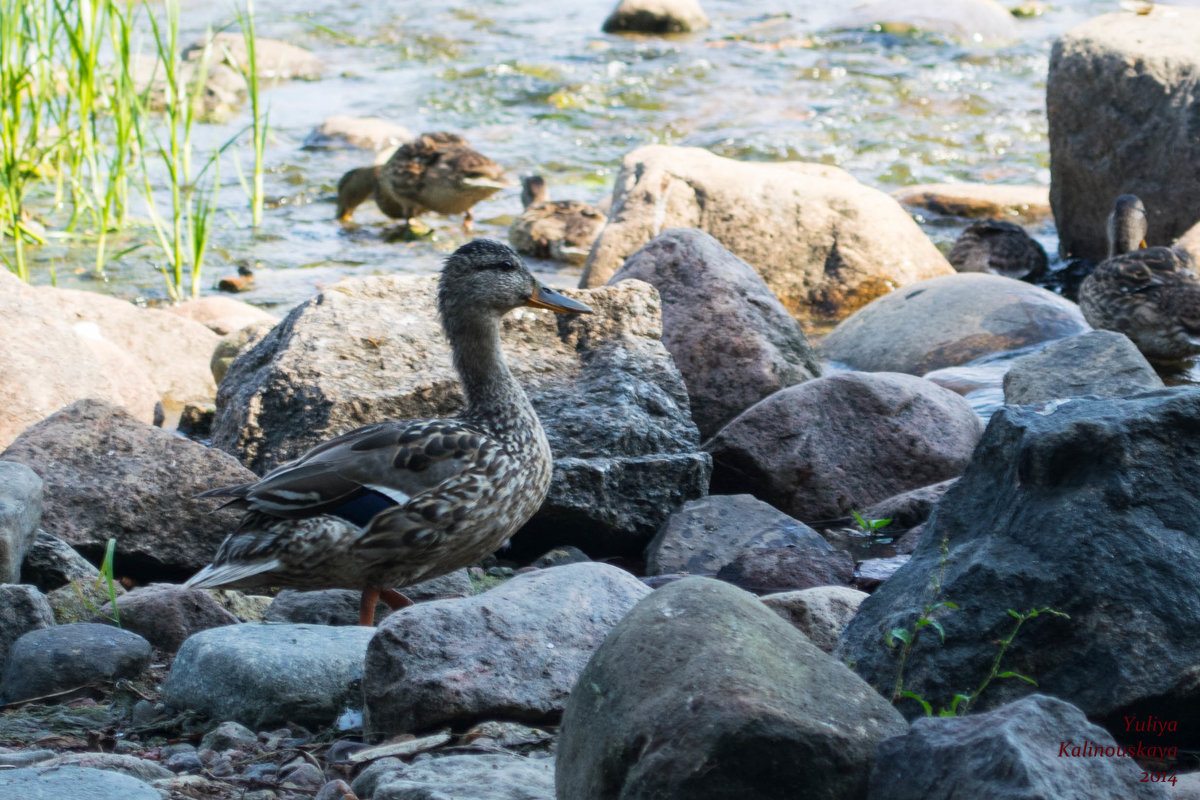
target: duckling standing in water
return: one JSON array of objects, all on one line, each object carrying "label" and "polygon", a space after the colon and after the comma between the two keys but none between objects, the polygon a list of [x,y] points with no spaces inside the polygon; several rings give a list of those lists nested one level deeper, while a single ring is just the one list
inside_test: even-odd
[{"label": "duckling standing in water", "polygon": [[967,227],[955,242],[948,255],[948,259],[958,272],[987,272],[1015,279],[1031,281],[1042,275],[1047,268],[1048,259],[1043,247],[1020,226],[1010,222],[991,219],[976,222]]},{"label": "duckling standing in water", "polygon": [[464,231],[471,228],[471,207],[509,185],[502,167],[494,161],[472,149],[463,137],[447,132],[425,133],[398,148],[388,161],[380,166],[358,168],[345,173],[338,183],[337,219],[348,223],[355,208],[372,196],[383,213],[406,224],[413,218],[428,211],[449,215],[464,213]]},{"label": "duckling standing in water", "polygon": [[1109,254],[1081,284],[1078,302],[1086,319],[1093,327],[1121,332],[1128,336],[1149,360],[1161,362],[1177,361],[1200,353],[1200,283],[1193,258],[1186,252],[1175,248],[1158,246],[1143,249],[1148,225],[1144,206],[1138,197],[1129,194],[1118,197],[1107,222]]},{"label": "duckling standing in water", "polygon": [[509,227],[509,241],[520,253],[576,264],[584,264],[592,245],[606,222],[606,216],[593,206],[576,200],[549,201],[544,179],[536,174],[523,177],[522,202],[526,210]]}]

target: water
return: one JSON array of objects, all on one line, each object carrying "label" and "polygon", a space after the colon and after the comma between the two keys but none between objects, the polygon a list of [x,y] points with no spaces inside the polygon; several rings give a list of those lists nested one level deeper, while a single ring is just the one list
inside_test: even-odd
[{"label": "water", "polygon": [[[599,32],[615,0],[378,3],[260,0],[255,5],[260,35],[284,39],[317,53],[329,67],[324,81],[281,84],[267,92],[272,138],[268,151],[267,195],[275,200],[255,233],[231,161],[222,167],[222,203],[205,276],[206,288],[241,262],[255,264],[256,287],[241,298],[268,307],[287,308],[344,275],[435,271],[444,255],[466,239],[457,219],[427,215],[435,234],[428,240],[389,243],[381,234],[387,220],[368,202],[355,214],[362,227],[347,232],[333,220],[333,187],[344,170],[371,162],[369,152],[302,151],[299,144],[323,117],[339,114],[384,117],[414,131],[454,129],[515,175],[536,169],[547,176],[552,196],[598,202],[608,195],[622,155],[645,143],[703,146],[723,156],[762,161],[797,159],[837,164],[865,183],[888,191],[906,184],[945,181],[1045,184],[1049,181],[1044,89],[1050,44],[1060,32],[1094,15],[1117,10],[1117,2],[1059,0],[1041,17],[1018,20],[1021,41],[997,48],[963,44],[934,35],[900,36],[874,32],[826,32],[822,28],[848,5],[802,0],[775,3],[717,0],[703,2],[714,27],[697,35],[666,38],[614,37]],[[154,248],[145,247],[112,264],[103,282],[89,277],[92,250],[53,243],[33,252],[34,281],[46,284],[53,265],[60,285],[96,289],[143,302],[161,302],[165,295]],[[475,207],[478,234],[504,239],[508,222],[521,210],[516,186]],[[195,2],[183,8],[184,42],[230,19],[219,5]],[[223,141],[249,122],[247,111],[224,125],[204,125],[196,134],[200,147]],[[952,242],[964,223],[958,220],[920,219],[935,242]],[[574,285],[579,270],[546,263],[535,266],[557,285]],[[1056,244],[1050,223],[1035,232],[1052,252]],[[111,248],[114,253],[137,239],[128,237]],[[249,147],[240,156],[250,165]]]}]

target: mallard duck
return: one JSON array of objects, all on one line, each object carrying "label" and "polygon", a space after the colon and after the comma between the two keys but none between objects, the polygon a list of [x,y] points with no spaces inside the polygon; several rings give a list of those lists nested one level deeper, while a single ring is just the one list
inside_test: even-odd
[{"label": "mallard duck", "polygon": [[478,239],[462,246],[447,258],[439,280],[438,311],[464,391],[466,408],[457,418],[386,421],[354,430],[317,446],[296,460],[278,467],[256,482],[208,491],[198,496],[233,498],[224,505],[246,509],[238,528],[223,542],[212,563],[190,579],[186,586],[201,588],[224,585],[239,588],[277,586],[308,590],[330,588],[362,589],[360,624],[372,625],[375,604],[380,598],[396,609],[412,603],[394,588],[426,580],[475,563],[498,548],[538,509],[548,492],[552,462],[548,441],[531,403],[506,365],[500,345],[500,318],[517,307],[530,306],[562,313],[590,313],[591,309],[540,284],[513,250],[500,242]]},{"label": "mallard duck", "polygon": [[579,264],[585,262],[592,245],[606,222],[606,216],[595,207],[580,201],[548,201],[545,181],[539,174],[522,177],[522,201],[525,210],[509,227],[509,242],[520,252],[538,257]]},{"label": "mallard duck", "polygon": [[508,185],[502,167],[494,161],[472,149],[463,137],[447,132],[426,133],[403,145],[382,165],[354,169],[343,175],[338,184],[337,219],[348,222],[354,209],[373,195],[382,213],[405,222],[429,210],[448,215],[464,213],[464,229],[470,230],[470,208]]},{"label": "mallard duck", "polygon": [[1183,250],[1160,246],[1144,248],[1148,224],[1145,209],[1140,199],[1132,194],[1118,197],[1107,223],[1109,254],[1081,284],[1078,302],[1086,319],[1093,327],[1117,331],[1126,334],[1149,360],[1176,361],[1200,353],[1200,282],[1192,257]]},{"label": "mallard duck", "polygon": [[1033,280],[1045,272],[1049,261],[1044,248],[1020,226],[1010,222],[986,218],[967,227],[955,242],[948,255],[948,259],[958,272],[987,272],[1015,279]]}]

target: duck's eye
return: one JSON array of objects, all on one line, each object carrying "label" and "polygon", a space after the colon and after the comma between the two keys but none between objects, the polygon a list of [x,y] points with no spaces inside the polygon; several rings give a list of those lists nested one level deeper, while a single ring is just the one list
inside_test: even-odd
[{"label": "duck's eye", "polygon": [[504,260],[498,264],[498,269],[505,271],[513,271],[517,269],[515,263],[510,260]]}]

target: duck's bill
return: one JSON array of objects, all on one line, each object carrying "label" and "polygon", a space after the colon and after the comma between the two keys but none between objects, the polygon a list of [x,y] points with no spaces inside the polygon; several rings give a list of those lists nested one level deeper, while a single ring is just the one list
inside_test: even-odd
[{"label": "duck's bill", "polygon": [[565,296],[551,288],[538,284],[534,294],[526,301],[525,305],[530,307],[546,309],[560,313],[593,313],[592,309],[588,306]]},{"label": "duck's bill", "polygon": [[506,188],[513,185],[509,182],[480,177],[472,177],[463,179],[463,184],[470,187],[481,188],[488,188],[497,190]]}]

